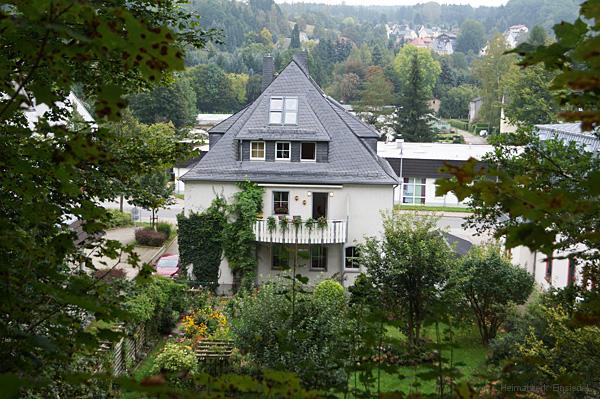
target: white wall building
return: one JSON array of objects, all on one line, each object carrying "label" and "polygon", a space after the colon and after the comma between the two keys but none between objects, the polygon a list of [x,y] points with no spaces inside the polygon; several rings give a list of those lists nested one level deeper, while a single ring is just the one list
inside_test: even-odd
[{"label": "white wall building", "polygon": [[398,141],[386,143],[377,142],[377,154],[388,161],[403,183],[395,189],[395,202],[403,204],[413,204],[437,206],[467,206],[467,204],[459,201],[454,194],[450,193],[443,196],[436,196],[436,180],[445,176],[440,170],[446,162],[453,165],[460,165],[470,158],[481,160],[485,154],[493,150],[493,146],[487,145],[432,143],[412,143]]},{"label": "white wall building", "polygon": [[[351,285],[361,269],[354,260],[357,244],[362,242],[365,236],[379,236],[382,228],[381,211],[394,208],[394,187],[400,183],[390,164],[376,154],[377,132],[344,109],[341,105],[325,95],[308,74],[305,54],[300,54],[274,79],[272,74],[263,76],[263,92],[253,103],[209,131],[210,150],[182,179],[185,183],[186,212],[204,211],[218,194],[230,199],[238,189],[236,183],[249,180],[264,188],[262,216],[255,222],[254,231],[256,239],[259,283],[293,267],[292,249],[297,243],[302,254],[297,265],[297,272],[309,277],[312,284],[326,277],[337,276],[345,286]],[[219,284],[224,291],[238,282],[225,258],[220,267]],[[272,71],[273,57],[266,56],[264,71]],[[269,216],[278,220],[275,232],[268,229]],[[319,226],[308,227],[305,222],[310,219],[326,221]],[[294,219],[303,221],[295,234]],[[281,219],[286,221],[287,230],[280,228]]]}]

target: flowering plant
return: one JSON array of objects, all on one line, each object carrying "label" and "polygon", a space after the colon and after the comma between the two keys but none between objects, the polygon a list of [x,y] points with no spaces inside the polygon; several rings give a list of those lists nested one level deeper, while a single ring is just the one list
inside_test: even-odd
[{"label": "flowering plant", "polygon": [[224,338],[228,336],[229,332],[229,328],[227,318],[220,310],[214,310],[209,307],[204,307],[194,311],[189,315],[184,317],[182,323],[182,327],[186,337],[194,339],[196,341],[208,338]]}]

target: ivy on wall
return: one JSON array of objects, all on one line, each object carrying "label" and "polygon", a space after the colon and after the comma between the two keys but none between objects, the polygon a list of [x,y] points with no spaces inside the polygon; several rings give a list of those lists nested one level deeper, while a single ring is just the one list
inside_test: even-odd
[{"label": "ivy on wall", "polygon": [[208,209],[201,213],[193,213],[188,216],[178,215],[178,241],[181,261],[183,265],[193,264],[193,276],[199,284],[216,287],[218,283],[219,267],[223,253],[227,259],[232,272],[241,282],[242,287],[250,288],[256,278],[256,270],[257,266],[255,238],[253,228],[257,213],[262,210],[262,198],[265,191],[253,182],[243,182],[238,184],[240,191],[233,196],[231,203],[227,204],[223,197],[216,197]]},{"label": "ivy on wall", "polygon": [[255,238],[253,228],[257,213],[262,211],[262,201],[264,189],[255,184],[247,181],[238,183],[240,191],[235,194],[231,203],[228,207],[228,223],[225,229],[224,250],[225,256],[228,260],[231,269],[235,276],[240,279],[242,288],[250,288],[256,278],[256,269],[257,267]]},{"label": "ivy on wall", "polygon": [[180,256],[180,260],[183,265],[193,264],[192,274],[197,283],[214,288],[218,285],[219,268],[223,252],[224,233],[227,223],[226,211],[227,207],[225,199],[218,196],[203,213],[192,213],[188,216],[181,214],[177,216],[178,222],[178,241]]}]

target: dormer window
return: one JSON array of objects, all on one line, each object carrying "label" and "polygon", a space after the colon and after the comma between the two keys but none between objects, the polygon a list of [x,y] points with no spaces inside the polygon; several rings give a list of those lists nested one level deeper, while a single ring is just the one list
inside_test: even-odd
[{"label": "dormer window", "polygon": [[298,97],[282,97],[271,97],[270,101],[269,124],[289,125],[293,125],[297,124]]},{"label": "dormer window", "polygon": [[265,160],[265,142],[263,141],[252,141],[250,144],[250,160]]}]

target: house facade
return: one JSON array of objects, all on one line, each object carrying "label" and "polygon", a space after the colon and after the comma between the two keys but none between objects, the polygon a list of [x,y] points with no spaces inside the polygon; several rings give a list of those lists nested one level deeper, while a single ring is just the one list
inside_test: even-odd
[{"label": "house facade", "polygon": [[[185,183],[186,212],[198,212],[207,208],[218,194],[230,199],[237,191],[237,182],[252,181],[264,189],[262,214],[254,224],[259,283],[295,266],[296,272],[307,276],[312,283],[335,275],[347,286],[352,284],[361,267],[356,262],[356,246],[367,236],[379,236],[382,228],[381,211],[393,209],[395,188],[400,182],[388,163],[377,155],[377,132],[346,111],[340,104],[325,95],[309,76],[305,54],[297,55],[281,73],[274,78],[272,56],[265,57],[262,94],[251,104],[209,131],[210,150],[182,179]],[[225,258],[220,267],[219,283],[223,287],[234,285],[234,277]]]}]

